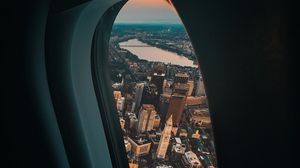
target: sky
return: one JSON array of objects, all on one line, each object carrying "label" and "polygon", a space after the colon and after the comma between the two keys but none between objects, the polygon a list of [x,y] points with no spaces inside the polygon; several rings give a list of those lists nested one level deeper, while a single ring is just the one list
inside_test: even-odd
[{"label": "sky", "polygon": [[172,8],[170,4],[169,4],[164,0],[129,0],[124,6],[119,13],[117,17],[115,22],[118,23],[181,23],[180,19],[173,9]]}]

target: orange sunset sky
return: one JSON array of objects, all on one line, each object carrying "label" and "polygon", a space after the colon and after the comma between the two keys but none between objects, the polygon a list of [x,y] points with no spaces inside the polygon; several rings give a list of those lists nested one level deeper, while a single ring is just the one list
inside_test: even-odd
[{"label": "orange sunset sky", "polygon": [[180,19],[179,18],[172,8],[171,5],[166,2],[166,0],[129,0],[124,6],[121,10],[116,19],[116,23],[159,23],[163,22],[168,23],[180,23]]},{"label": "orange sunset sky", "polygon": [[149,6],[147,7],[152,6],[152,7],[155,6],[153,7],[160,6],[161,6],[162,3],[167,3],[163,1],[167,1],[165,0],[129,0],[129,3],[132,4],[136,5],[137,6]]}]

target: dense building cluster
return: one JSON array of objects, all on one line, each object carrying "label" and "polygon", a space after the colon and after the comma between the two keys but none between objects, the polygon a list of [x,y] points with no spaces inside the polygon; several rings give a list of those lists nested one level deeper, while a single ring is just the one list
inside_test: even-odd
[{"label": "dense building cluster", "polygon": [[194,67],[186,67],[158,62],[152,62],[138,59],[129,52],[121,49],[113,43],[110,44],[110,63],[112,71],[112,86],[115,103],[121,126],[124,139],[124,143],[130,167],[177,168],[185,167],[198,168],[211,168],[216,167],[216,161],[210,117],[202,78],[199,69]]}]

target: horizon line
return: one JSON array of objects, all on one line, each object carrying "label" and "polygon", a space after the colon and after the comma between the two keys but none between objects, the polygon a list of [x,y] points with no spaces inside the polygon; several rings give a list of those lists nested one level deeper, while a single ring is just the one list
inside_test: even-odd
[{"label": "horizon line", "polygon": [[136,21],[117,21],[113,23],[116,24],[174,24],[183,25],[183,23],[179,22],[168,22],[166,21],[167,22],[163,21],[152,21],[154,22],[150,21],[152,22],[144,21],[146,22],[140,21],[142,22]]}]

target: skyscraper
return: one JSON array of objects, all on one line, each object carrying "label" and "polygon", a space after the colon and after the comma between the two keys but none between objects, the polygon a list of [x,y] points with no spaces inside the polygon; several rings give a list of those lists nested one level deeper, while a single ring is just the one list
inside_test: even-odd
[{"label": "skyscraper", "polygon": [[157,105],[159,99],[158,94],[157,88],[155,84],[145,84],[144,86],[143,93],[141,101],[141,104],[150,104]]},{"label": "skyscraper", "polygon": [[132,109],[134,105],[134,102],[132,94],[126,94],[125,97],[125,106],[126,112],[132,112]]},{"label": "skyscraper", "polygon": [[135,104],[135,109],[139,108],[140,106],[141,100],[142,100],[144,85],[146,84],[142,83],[138,83],[137,85],[136,83],[135,90],[135,96],[134,100]]},{"label": "skyscraper", "polygon": [[191,96],[193,92],[194,86],[194,81],[193,80],[189,80],[187,84],[189,85],[188,96]]},{"label": "skyscraper", "polygon": [[163,86],[165,74],[163,73],[154,73],[151,78],[150,84],[151,83],[155,84],[157,88],[158,94],[159,95],[163,93]]},{"label": "skyscraper", "polygon": [[172,94],[162,94],[160,95],[159,108],[159,113],[161,114],[159,114],[161,118],[161,121],[164,123],[165,122],[167,118],[166,117],[168,111],[169,103],[171,95]]},{"label": "skyscraper", "polygon": [[141,133],[146,132],[144,131],[149,131],[153,129],[154,122],[156,113],[155,108],[153,105],[149,104],[143,104],[141,108],[140,109],[138,118],[138,132]]},{"label": "skyscraper", "polygon": [[171,137],[171,133],[173,125],[172,119],[172,115],[171,115],[166,122],[165,125],[164,129],[161,135],[159,144],[157,150],[156,154],[157,158],[162,159],[164,159],[165,158],[169,143]]},{"label": "skyscraper", "polygon": [[181,120],[182,113],[183,113],[187,97],[187,93],[189,88],[188,84],[176,83],[174,87],[174,90],[171,96],[169,105],[166,117],[167,118],[172,115],[173,117],[173,123],[178,126]]}]

